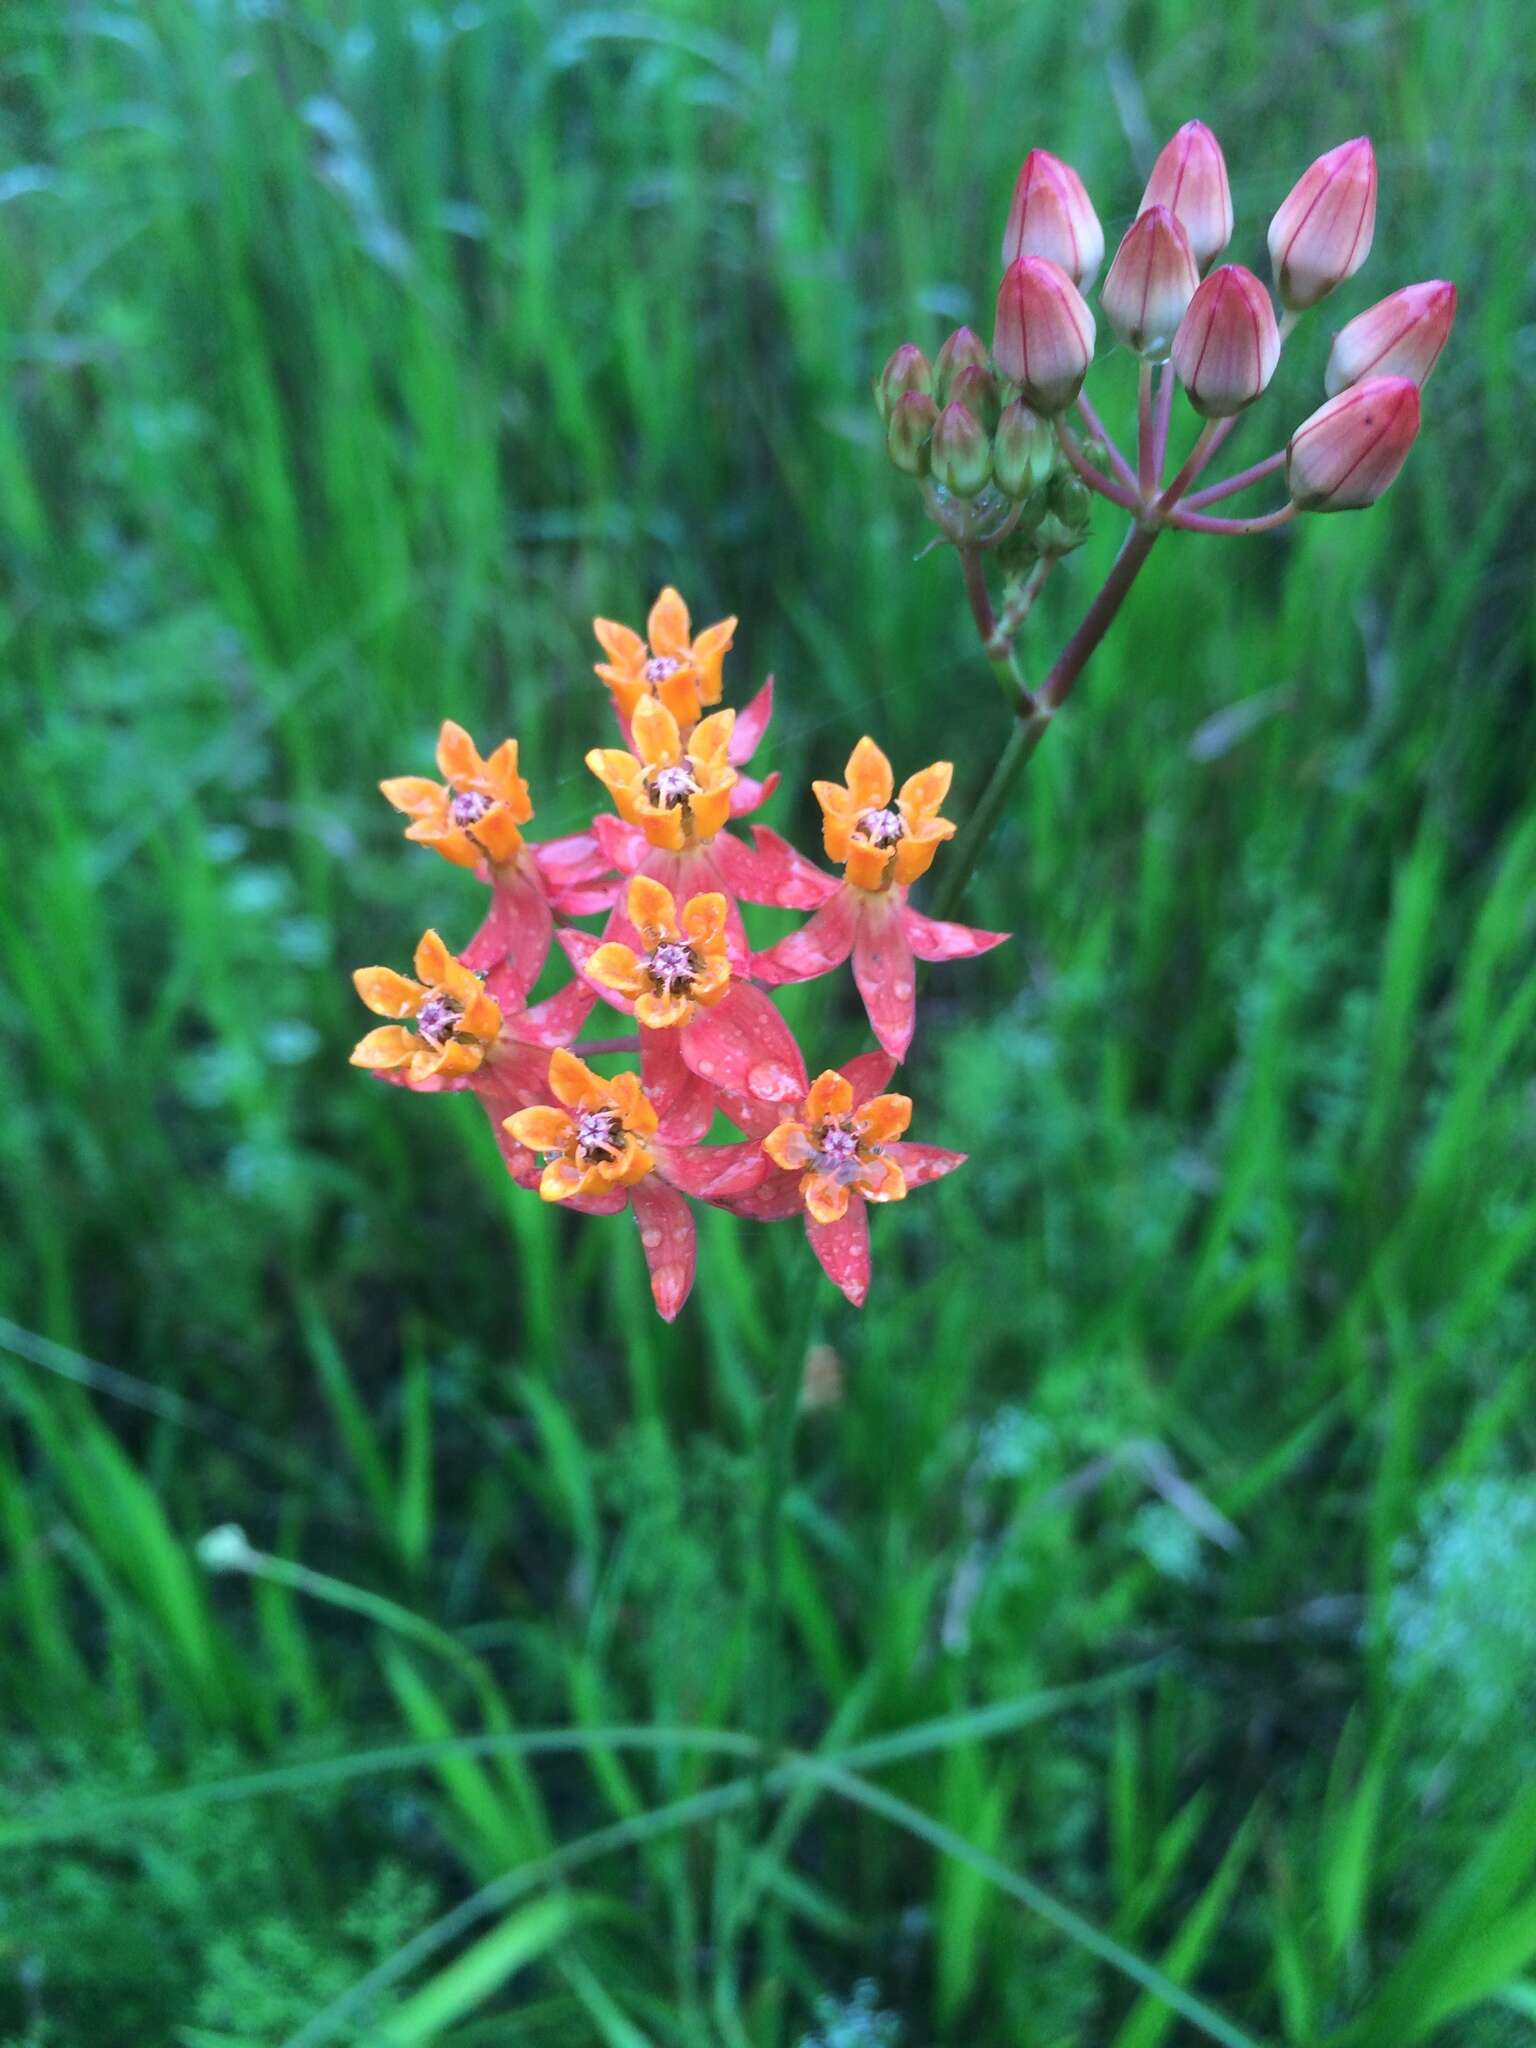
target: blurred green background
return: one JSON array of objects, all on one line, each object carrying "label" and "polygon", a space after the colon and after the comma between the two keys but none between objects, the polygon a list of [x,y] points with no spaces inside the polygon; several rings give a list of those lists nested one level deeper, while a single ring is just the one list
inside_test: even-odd
[{"label": "blurred green background", "polygon": [[[11,2048],[272,2048],[316,2042],[1155,2048],[1206,2039],[1366,2048],[1536,2042],[1536,1503],[1531,1262],[1536,1246],[1536,714],[1531,706],[1533,45],[1522,5],[1160,0],[570,7],[547,0],[156,0],[9,4],[0,16],[0,505],[5,757],[0,1236],[0,2038]],[[986,321],[1013,170],[1035,142],[1079,164],[1114,244],[1163,135],[1198,112],[1227,146],[1245,261],[1304,163],[1363,128],[1381,154],[1381,224],[1369,268],[1304,324],[1240,449],[1253,460],[1319,401],[1327,330],[1400,282],[1453,276],[1463,305],[1408,472],[1379,509],[1252,542],[1166,541],[1036,764],[965,905],[1016,943],[933,976],[909,1075],[918,1136],[968,1149],[968,1170],[877,1221],[874,1298],[858,1317],[818,1277],[796,1232],[706,1218],[696,1299],[670,1332],[653,1319],[630,1226],[550,1215],[507,1183],[471,1104],[398,1096],[349,1071],[354,963],[404,960],[425,922],[463,943],[479,910],[474,880],[403,846],[376,779],[426,768],[439,719],[520,738],[543,833],[575,828],[594,804],[581,753],[609,735],[589,617],[636,619],[669,578],[704,618],[741,613],[728,696],[778,674],[776,825],[809,830],[806,786],[870,729],[904,771],[951,754],[962,817],[1004,735],[954,572],[881,454],[867,380],[896,342]],[[765,1681],[758,1531],[764,1401],[809,1352],[783,1574],[790,1739],[849,1762],[753,1791],[741,1757],[600,1729],[757,1728]],[[1060,642],[1117,545],[1113,514],[1049,587],[1034,647]],[[845,985],[797,1000],[813,1068],[866,1042]],[[1122,424],[1132,373],[1106,353],[1094,390]],[[530,1754],[526,1729],[571,1730],[564,1752]]]}]

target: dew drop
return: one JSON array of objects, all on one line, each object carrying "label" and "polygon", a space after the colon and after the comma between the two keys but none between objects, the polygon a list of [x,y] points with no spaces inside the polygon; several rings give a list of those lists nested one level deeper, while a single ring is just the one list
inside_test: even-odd
[{"label": "dew drop", "polygon": [[642,1245],[648,1250],[654,1250],[660,1247],[662,1241],[662,1231],[653,1227],[647,1227],[640,1232]]},{"label": "dew drop", "polygon": [[901,981],[893,984],[893,993],[900,1001],[905,1001],[913,995],[913,984],[908,981]]},{"label": "dew drop", "polygon": [[747,1083],[749,1092],[760,1100],[771,1102],[784,1101],[800,1094],[800,1084],[796,1076],[778,1062],[764,1062],[753,1066],[748,1070]]},{"label": "dew drop", "polygon": [[714,1062],[708,1060],[700,1059],[697,1064],[697,1072],[702,1076],[707,1078],[714,1074],[715,1068]]}]

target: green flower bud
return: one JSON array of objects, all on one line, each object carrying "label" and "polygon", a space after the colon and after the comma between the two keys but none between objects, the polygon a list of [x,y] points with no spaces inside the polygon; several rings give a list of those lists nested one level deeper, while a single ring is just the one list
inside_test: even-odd
[{"label": "green flower bud", "polygon": [[962,370],[973,367],[985,370],[990,366],[988,350],[978,335],[968,327],[963,326],[950,334],[942,345],[935,362],[933,393],[941,407],[953,396],[952,383]]},{"label": "green flower bud", "polygon": [[914,389],[903,394],[894,402],[887,426],[887,447],[891,461],[903,473],[916,478],[926,477],[930,467],[930,443],[938,417],[937,408],[931,396]]},{"label": "green flower bud", "polygon": [[956,374],[949,385],[948,402],[964,405],[989,436],[996,430],[1002,408],[997,384],[990,372],[976,365],[967,365]]},{"label": "green flower bud", "polygon": [[990,478],[991,452],[988,436],[974,415],[960,402],[952,402],[941,412],[933,432],[931,452],[932,471],[935,481],[958,497],[973,497],[984,488]]},{"label": "green flower bud", "polygon": [[897,348],[889,358],[875,386],[876,402],[882,421],[888,423],[898,400],[910,391],[931,397],[933,390],[933,371],[923,352],[908,342]]},{"label": "green flower bud", "polygon": [[1027,499],[1033,491],[1050,480],[1057,462],[1057,441],[1053,423],[1037,414],[1020,399],[1005,407],[993,435],[993,477],[1005,495],[1016,500]]},{"label": "green flower bud", "polygon": [[1087,537],[1092,514],[1092,493],[1071,469],[1057,473],[1046,488],[1046,510],[1035,531],[1036,544],[1041,554],[1062,555],[1080,546]]}]

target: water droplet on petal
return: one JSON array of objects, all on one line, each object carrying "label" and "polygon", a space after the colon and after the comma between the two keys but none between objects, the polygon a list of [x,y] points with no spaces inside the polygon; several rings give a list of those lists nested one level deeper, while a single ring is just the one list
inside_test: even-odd
[{"label": "water droplet on petal", "polygon": [[660,1247],[663,1240],[661,1231],[653,1227],[647,1227],[641,1231],[641,1243],[648,1250],[654,1250]]},{"label": "water droplet on petal", "polygon": [[708,1077],[713,1075],[715,1068],[713,1061],[700,1059],[697,1064],[697,1071],[701,1076]]},{"label": "water droplet on petal", "polygon": [[899,981],[894,984],[893,993],[900,1001],[905,1001],[913,995],[913,984],[908,981]]},{"label": "water droplet on petal", "polygon": [[771,1102],[785,1101],[798,1096],[802,1090],[798,1078],[779,1062],[764,1062],[753,1065],[748,1071],[747,1082],[749,1092],[759,1100]]}]

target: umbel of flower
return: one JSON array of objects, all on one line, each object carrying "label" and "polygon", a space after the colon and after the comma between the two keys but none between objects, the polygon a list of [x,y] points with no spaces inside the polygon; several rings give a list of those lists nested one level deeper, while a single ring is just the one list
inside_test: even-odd
[{"label": "umbel of flower", "polygon": [[1161,150],[1144,190],[1139,211],[1165,206],[1184,228],[1197,266],[1203,273],[1230,241],[1235,221],[1226,163],[1217,139],[1204,123],[1196,120],[1185,123]]},{"label": "umbel of flower", "polygon": [[1211,272],[1199,286],[1175,334],[1171,357],[1173,369],[1195,409],[1207,418],[1224,418],[1238,413],[1260,396],[1275,373],[1282,345],[1268,292],[1254,273],[1239,265],[1225,265]]},{"label": "umbel of flower", "polygon": [[1097,275],[1105,249],[1104,232],[1079,175],[1069,164],[1038,147],[1028,153],[1018,173],[1003,241],[1002,260],[1005,269],[1024,256],[1042,256],[1059,266],[1079,289],[1086,292]]},{"label": "umbel of flower", "polygon": [[587,767],[608,789],[621,818],[642,830],[652,846],[674,852],[711,839],[724,827],[730,812],[730,792],[738,777],[727,759],[735,711],[721,711],[701,720],[684,743],[677,719],[657,699],[641,697],[630,720],[637,756],[617,749],[594,748],[586,756]]},{"label": "umbel of flower", "polygon": [[1138,354],[1154,361],[1168,356],[1175,333],[1199,286],[1199,275],[1189,238],[1179,220],[1166,206],[1156,205],[1139,214],[1122,240],[1099,295],[1102,310],[1117,338]]},{"label": "umbel of flower", "polygon": [[669,586],[661,591],[649,614],[645,639],[624,624],[601,618],[593,620],[594,632],[609,659],[594,668],[610,689],[622,723],[628,725],[643,698],[659,701],[685,730],[700,718],[704,708],[720,702],[724,656],[730,647],[738,621],[731,616],[693,636],[689,609],[677,590]]},{"label": "umbel of flower", "polygon": [[993,358],[997,374],[1017,384],[1025,401],[1038,413],[1055,416],[1076,400],[1092,360],[1096,334],[1094,317],[1069,275],[1057,264],[1045,257],[1025,256],[1010,264],[1002,279],[997,300]]},{"label": "umbel of flower", "polygon": [[1324,386],[1330,397],[1371,376],[1407,376],[1422,388],[1435,366],[1449,336],[1457,310],[1456,285],[1442,279],[1406,286],[1361,313],[1335,336],[1327,367]]},{"label": "umbel of flower", "polygon": [[1410,377],[1371,378],[1331,398],[1296,429],[1287,449],[1286,478],[1293,500],[1302,511],[1337,511],[1361,509],[1375,503],[1396,478],[1418,433],[1420,418],[1419,387]]},{"label": "umbel of flower", "polygon": [[1276,212],[1268,230],[1268,244],[1277,291],[1284,305],[1296,312],[1310,308],[1358,270],[1369,255],[1374,233],[1377,196],[1377,166],[1369,138],[1357,137],[1320,156],[1301,177]]},{"label": "umbel of flower", "polygon": [[[354,971],[353,982],[364,1004],[376,1014],[396,1021],[371,1031],[352,1049],[351,1064],[377,1071],[405,1069],[413,1082],[468,1075],[480,1067],[503,1026],[500,1007],[486,992],[478,976],[454,958],[437,932],[428,930],[415,950],[415,980],[380,965]],[[414,1020],[415,1032],[406,1028],[405,1019]]]}]

